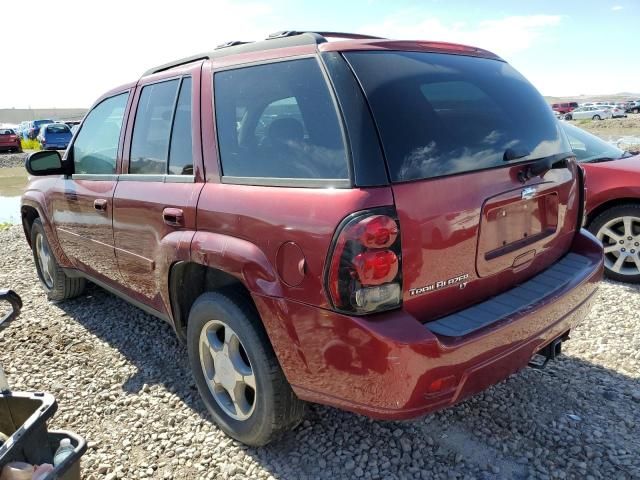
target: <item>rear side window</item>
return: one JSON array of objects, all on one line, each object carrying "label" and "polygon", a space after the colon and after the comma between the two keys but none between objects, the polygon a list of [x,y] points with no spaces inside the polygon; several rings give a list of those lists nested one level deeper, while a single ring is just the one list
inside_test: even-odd
[{"label": "rear side window", "polygon": [[144,86],[141,92],[135,118],[130,156],[129,174],[166,174],[172,118],[179,83],[179,79]]},{"label": "rear side window", "polygon": [[216,122],[223,175],[229,177],[260,177],[278,179],[348,179],[347,159],[340,122],[333,99],[316,59],[310,58],[235,69],[216,73],[214,78],[215,90]]},{"label": "rear side window", "polygon": [[53,124],[46,126],[46,131],[49,133],[70,133],[70,131],[68,126],[64,124]]},{"label": "rear side window", "polygon": [[503,166],[507,148],[524,155],[522,161],[545,157],[559,153],[570,152],[570,148],[547,104],[537,91],[514,69],[502,61],[473,57],[420,52],[348,52],[345,56],[364,88],[379,130],[392,181],[397,182],[436,177]]},{"label": "rear side window", "polygon": [[121,128],[128,97],[128,92],[106,99],[89,112],[84,120],[72,147],[72,153],[74,164],[74,173],[79,174],[113,174],[116,170],[116,160]]},{"label": "rear side window", "polygon": [[185,77],[144,86],[141,92],[135,118],[130,155],[129,174],[163,174],[193,175],[191,119],[191,105],[192,81],[190,77]]}]

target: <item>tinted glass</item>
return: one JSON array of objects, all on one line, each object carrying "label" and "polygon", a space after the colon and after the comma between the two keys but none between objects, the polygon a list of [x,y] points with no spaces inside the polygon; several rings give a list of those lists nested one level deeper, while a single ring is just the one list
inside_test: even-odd
[{"label": "tinted glass", "polygon": [[380,132],[392,180],[396,182],[441,176],[503,166],[506,149],[526,155],[521,160],[530,160],[570,151],[551,110],[541,96],[519,73],[502,61],[456,55],[415,52],[354,52],[344,54],[363,86]]},{"label": "tinted glass", "polygon": [[70,131],[67,125],[63,124],[52,124],[45,127],[47,132],[52,133],[70,133]]},{"label": "tinted glass", "polygon": [[192,146],[191,113],[191,78],[185,78],[182,83],[175,114],[173,128],[171,136],[171,142],[169,158],[169,174],[186,175],[193,175]]},{"label": "tinted glass", "polygon": [[166,174],[170,134],[172,118],[179,80],[172,80],[145,86],[142,90],[137,108],[131,147],[129,173],[136,174]]},{"label": "tinted glass", "polygon": [[337,112],[325,80],[315,59],[301,59],[226,71],[215,74],[216,119],[223,174],[227,176],[311,179],[348,179],[347,159]]},{"label": "tinted glass", "polygon": [[116,172],[116,160],[121,127],[128,96],[128,92],[104,100],[87,115],[72,147],[72,153],[75,168],[74,172],[78,174],[111,174]]},{"label": "tinted glass", "polygon": [[0,135],[13,135],[14,133],[15,132],[11,129],[0,129]]}]

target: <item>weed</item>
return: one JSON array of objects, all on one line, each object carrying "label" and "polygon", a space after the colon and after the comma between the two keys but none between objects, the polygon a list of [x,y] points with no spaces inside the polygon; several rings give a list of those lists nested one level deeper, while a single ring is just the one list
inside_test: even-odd
[{"label": "weed", "polygon": [[36,139],[21,139],[21,145],[23,150],[41,150],[41,147],[39,143]]}]

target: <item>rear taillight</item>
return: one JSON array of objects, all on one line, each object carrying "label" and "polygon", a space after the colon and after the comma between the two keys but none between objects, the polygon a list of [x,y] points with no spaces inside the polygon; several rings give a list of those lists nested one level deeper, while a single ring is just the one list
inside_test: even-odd
[{"label": "rear taillight", "polygon": [[399,307],[402,301],[401,256],[400,233],[396,213],[392,207],[385,207],[355,213],[343,221],[336,232],[328,260],[325,278],[326,286],[331,302],[337,310],[354,314],[366,314]]}]

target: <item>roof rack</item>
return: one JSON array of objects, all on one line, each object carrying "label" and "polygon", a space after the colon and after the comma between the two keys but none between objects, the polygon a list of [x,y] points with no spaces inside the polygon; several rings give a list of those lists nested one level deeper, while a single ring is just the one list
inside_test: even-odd
[{"label": "roof rack", "polygon": [[363,34],[342,32],[322,31],[279,31],[269,35],[266,40],[268,40],[299,35],[306,33],[311,33],[319,35],[324,38],[329,37],[337,38],[354,39],[384,39],[384,37],[372,36],[373,35]]},{"label": "roof rack", "polygon": [[143,77],[171,69],[175,67],[199,61],[214,59],[234,54],[246,53],[264,50],[304,45],[316,45],[327,42],[327,37],[351,39],[382,39],[382,37],[354,33],[332,32],[325,32],[303,31],[285,30],[270,34],[265,40],[256,42],[232,41],[221,44],[215,47],[214,51],[195,55],[176,60],[150,69],[143,73]]},{"label": "roof rack", "polygon": [[254,43],[252,42],[238,41],[230,41],[217,45],[214,50],[218,50],[223,48],[227,48],[233,46],[246,44],[250,43]]}]

